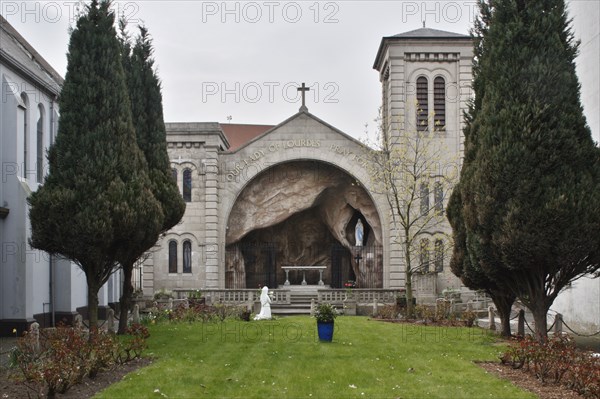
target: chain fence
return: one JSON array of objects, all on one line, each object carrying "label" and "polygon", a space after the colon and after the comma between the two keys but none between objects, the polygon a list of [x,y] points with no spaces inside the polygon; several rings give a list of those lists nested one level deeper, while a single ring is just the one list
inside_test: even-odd
[{"label": "chain fence", "polygon": [[[600,331],[590,334],[586,334],[580,333],[576,331],[567,324],[563,318],[562,321],[562,325],[573,334],[580,337],[585,337],[587,338],[596,336],[600,336]],[[548,327],[547,332],[549,332],[553,329],[556,324],[558,312],[556,312],[553,323]],[[526,318],[524,316],[524,320],[525,324],[531,333],[535,333],[534,329],[530,326]],[[518,312],[516,316],[517,318],[518,316]],[[514,318],[511,318],[512,321]]]},{"label": "chain fence", "polygon": [[584,334],[578,333],[575,331],[563,320],[563,324],[569,331],[575,335],[582,337],[591,337],[595,336],[600,335],[600,331],[598,331],[592,334]]}]

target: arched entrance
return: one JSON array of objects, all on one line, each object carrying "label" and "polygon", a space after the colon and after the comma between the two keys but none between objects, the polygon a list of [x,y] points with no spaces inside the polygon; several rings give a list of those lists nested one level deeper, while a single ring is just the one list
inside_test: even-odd
[{"label": "arched entrance", "polygon": [[[363,187],[345,171],[324,162],[303,160],[278,164],[262,172],[246,185],[237,198],[230,213],[227,226],[225,264],[225,288],[254,288],[264,284],[274,288],[283,284],[286,276],[281,266],[326,266],[323,276],[325,284],[337,288],[342,287],[345,281],[354,279],[361,288],[383,288],[383,263],[381,222],[372,199]],[[290,271],[289,276],[290,284],[300,284],[303,276],[301,272]],[[308,284],[316,284],[319,279],[318,271],[305,272]],[[355,227],[360,219],[364,232],[362,242],[356,242]]]}]

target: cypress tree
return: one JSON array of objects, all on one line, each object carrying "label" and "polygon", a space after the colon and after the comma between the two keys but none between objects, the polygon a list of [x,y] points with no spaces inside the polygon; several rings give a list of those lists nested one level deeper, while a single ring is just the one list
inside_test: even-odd
[{"label": "cypress tree", "polygon": [[[153,68],[154,63],[152,56],[153,49],[151,40],[145,27],[140,27],[140,33],[131,52],[131,46],[125,32],[125,23],[121,21],[123,64],[126,71],[128,90],[131,103],[131,109],[138,146],[144,153],[148,166],[152,192],[159,202],[164,217],[161,225],[154,231],[147,231],[148,234],[139,241],[130,246],[130,251],[123,256],[120,260],[124,275],[122,295],[120,301],[121,312],[126,316],[131,306],[131,297],[134,290],[131,282],[134,265],[156,242],[160,234],[168,230],[180,221],[185,209],[185,204],[176,184],[171,175],[166,145],[166,131],[163,117],[162,98],[160,82]],[[127,326],[127,317],[121,317],[119,324],[119,333],[124,333]]]},{"label": "cypress tree", "polygon": [[98,318],[98,291],[118,265],[118,260],[134,240],[146,230],[157,230],[163,221],[160,205],[152,195],[145,159],[136,142],[128,96],[120,55],[120,47],[114,27],[114,18],[108,1],[93,0],[79,20],[70,37],[67,72],[59,103],[60,111],[59,129],[55,143],[50,149],[48,155],[50,170],[42,187],[30,197],[31,246],[69,259],[76,263],[86,275],[90,326],[94,331]]},{"label": "cypress tree", "polygon": [[485,89],[485,80],[480,61],[485,58],[486,44],[485,40],[491,15],[491,8],[482,1],[479,5],[479,15],[471,32],[474,45],[473,78],[473,85],[474,97],[465,116],[465,127],[463,131],[465,138],[465,153],[459,183],[455,186],[448,202],[447,211],[448,219],[453,229],[453,243],[454,247],[450,265],[451,270],[468,288],[485,291],[492,298],[501,319],[502,336],[511,336],[510,315],[512,306],[516,298],[515,294],[500,286],[499,280],[488,277],[481,268],[475,251],[468,252],[467,242],[476,243],[477,237],[471,232],[466,229],[462,207],[464,203],[472,203],[471,192],[462,190],[473,175],[473,169],[471,165],[477,154],[477,126],[474,122],[480,110]]},{"label": "cypress tree", "polygon": [[490,296],[495,305],[501,320],[501,335],[507,337],[511,336],[510,315],[512,306],[516,298],[515,294],[509,290],[501,286],[501,281],[488,277],[479,264],[478,260],[475,255],[470,256],[467,250],[467,232],[462,215],[462,201],[460,189],[460,185],[457,185],[453,191],[450,197],[447,209],[448,218],[453,229],[453,252],[450,264],[451,271],[468,287],[475,290],[483,290],[486,294]]},{"label": "cypress tree", "polygon": [[466,229],[466,246],[469,257],[477,259],[478,265],[488,278],[518,297],[533,312],[538,340],[546,340],[547,312],[560,291],[570,283],[583,275],[597,271],[600,265],[600,154],[592,139],[583,114],[574,61],[578,48],[569,25],[563,0],[531,1],[500,0],[491,2],[489,24],[484,36],[484,52],[479,60],[483,87],[471,126],[476,152],[468,164],[467,176],[461,183],[462,214]]}]

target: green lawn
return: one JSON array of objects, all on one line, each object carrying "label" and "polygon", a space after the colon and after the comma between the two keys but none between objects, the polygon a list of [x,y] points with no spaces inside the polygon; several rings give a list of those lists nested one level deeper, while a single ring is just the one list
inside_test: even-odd
[{"label": "green lawn", "polygon": [[480,329],[428,327],[378,322],[362,317],[338,317],[333,343],[320,343],[316,336],[316,323],[313,318],[298,316],[269,321],[180,324],[160,324],[152,327],[148,353],[157,358],[152,365],[126,376],[123,381],[110,387],[95,397],[102,398],[212,398],[216,397],[237,398],[298,398],[302,397],[325,398],[408,398],[419,397],[436,398],[534,398],[534,396],[490,375],[474,364],[472,360],[496,360],[501,347],[493,345],[495,339]]}]

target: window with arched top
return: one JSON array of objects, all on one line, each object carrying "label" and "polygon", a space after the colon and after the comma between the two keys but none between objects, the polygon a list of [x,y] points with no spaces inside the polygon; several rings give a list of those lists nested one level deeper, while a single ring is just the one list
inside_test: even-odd
[{"label": "window with arched top", "polygon": [[28,96],[24,92],[20,95],[23,103],[23,120],[22,125],[20,128],[23,139],[23,161],[22,174],[23,178],[27,178],[28,158],[28,148],[29,144],[28,135],[28,128],[29,111],[28,109],[29,105]]},{"label": "window with arched top", "polygon": [[175,240],[171,240],[168,245],[168,272],[171,273],[177,273],[177,252],[178,246],[176,241]]},{"label": "window with arched top", "polygon": [[428,115],[429,111],[428,100],[428,81],[426,77],[420,76],[422,77],[417,78],[416,85],[416,94],[417,108],[416,119],[417,131],[428,131]]},{"label": "window with arched top", "polygon": [[175,182],[177,182],[178,174],[178,172],[176,168],[172,168],[171,171],[172,177]]},{"label": "window with arched top", "polygon": [[427,239],[422,239],[420,242],[420,271],[423,273],[428,273],[429,271],[429,264],[430,260],[429,255],[429,240]]},{"label": "window with arched top", "polygon": [[185,169],[183,172],[183,198],[185,202],[191,202],[192,198],[192,171],[189,169]]},{"label": "window with arched top", "polygon": [[192,273],[192,256],[191,241],[187,240],[183,242],[183,273]]},{"label": "window with arched top", "polygon": [[443,205],[444,196],[443,187],[440,181],[434,183],[434,203],[435,211],[438,213],[442,213],[444,209],[444,203]]},{"label": "window with arched top", "polygon": [[444,244],[443,240],[439,239],[435,241],[435,271],[437,272],[441,272],[443,271],[444,255]]},{"label": "window with arched top", "polygon": [[436,129],[444,129],[446,122],[446,92],[445,81],[443,77],[439,76],[434,79],[434,121]]},{"label": "window with arched top", "polygon": [[41,183],[43,179],[44,149],[44,109],[41,103],[38,106],[37,135],[36,156],[36,174],[37,182]]},{"label": "window with arched top", "polygon": [[420,188],[420,210],[422,215],[426,215],[429,211],[430,207],[429,198],[430,194],[429,190],[429,186],[425,183],[421,183]]}]

